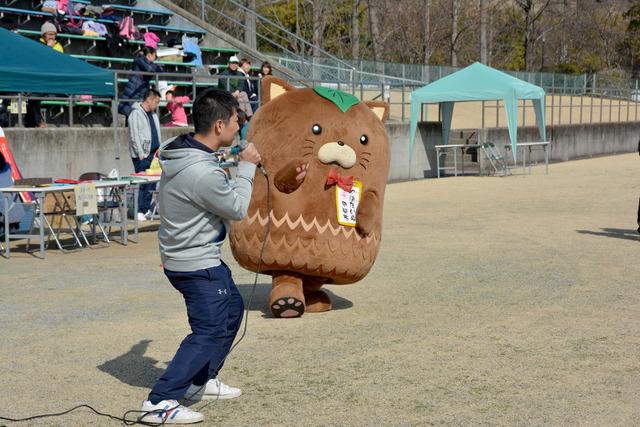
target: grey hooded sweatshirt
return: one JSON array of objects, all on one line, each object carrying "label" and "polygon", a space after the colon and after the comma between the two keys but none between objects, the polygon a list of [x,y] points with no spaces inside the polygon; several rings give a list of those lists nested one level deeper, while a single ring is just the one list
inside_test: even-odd
[{"label": "grey hooded sweatshirt", "polygon": [[218,164],[208,149],[192,148],[194,141],[188,134],[164,142],[160,147],[159,160],[162,171],[158,199],[161,221],[158,236],[162,263],[167,270],[185,272],[214,267],[220,265],[220,249],[229,229],[229,220],[241,220],[245,215],[249,205],[256,166],[252,163],[241,161],[238,166],[236,178],[231,182],[224,170]]}]

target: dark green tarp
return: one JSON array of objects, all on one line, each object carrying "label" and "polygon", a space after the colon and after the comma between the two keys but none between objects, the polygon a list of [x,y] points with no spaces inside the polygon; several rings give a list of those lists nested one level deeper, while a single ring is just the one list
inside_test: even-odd
[{"label": "dark green tarp", "polygon": [[58,52],[44,44],[0,28],[0,92],[74,95],[114,96],[114,76],[111,71],[91,65],[86,62]]}]

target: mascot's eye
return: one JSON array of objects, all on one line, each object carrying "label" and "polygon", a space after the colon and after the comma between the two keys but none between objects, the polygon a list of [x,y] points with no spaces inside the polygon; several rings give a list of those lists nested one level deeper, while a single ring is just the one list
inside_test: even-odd
[{"label": "mascot's eye", "polygon": [[312,126],[312,130],[313,134],[318,135],[320,135],[322,131],[321,125],[315,124]]},{"label": "mascot's eye", "polygon": [[360,142],[362,145],[366,145],[368,143],[368,139],[367,135],[362,135],[360,138]]}]

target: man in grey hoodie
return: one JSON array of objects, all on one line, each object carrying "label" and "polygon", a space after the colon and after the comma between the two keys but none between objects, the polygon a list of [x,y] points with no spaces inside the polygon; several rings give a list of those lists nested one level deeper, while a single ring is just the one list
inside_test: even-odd
[{"label": "man in grey hoodie", "polygon": [[238,131],[237,112],[238,103],[230,93],[216,89],[209,89],[198,97],[193,105],[194,134],[186,134],[164,142],[160,147],[159,160],[162,170],[162,177],[159,185],[160,227],[158,234],[161,257],[165,274],[171,283],[184,297],[192,333],[184,339],[172,361],[142,405],[143,421],[182,424],[195,423],[203,420],[203,415],[177,403],[183,397],[190,400],[211,399],[228,399],[240,396],[240,389],[228,386],[218,379],[218,372],[222,366],[240,326],[244,308],[242,299],[235,285],[228,267],[221,259],[220,249],[229,229],[229,220],[240,220],[245,216],[250,201],[254,175],[261,156],[251,143],[241,153],[236,178],[232,182],[212,153],[232,144]]},{"label": "man in grey hoodie", "polygon": [[[158,107],[160,102],[160,93],[153,89],[149,89],[146,93],[141,103],[135,103],[128,117],[129,149],[135,172],[145,172],[150,166],[154,156],[160,145],[161,136],[159,118],[155,111]],[[152,192],[156,184],[142,184],[139,189],[137,217],[138,221],[144,221],[150,218],[151,210]]]}]

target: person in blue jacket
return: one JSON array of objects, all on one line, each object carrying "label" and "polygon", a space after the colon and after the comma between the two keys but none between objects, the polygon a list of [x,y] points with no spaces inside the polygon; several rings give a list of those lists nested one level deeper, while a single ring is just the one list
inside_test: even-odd
[{"label": "person in blue jacket", "polygon": [[[154,77],[150,75],[131,74],[124,90],[120,97],[126,100],[142,100],[144,96],[149,89],[150,82]],[[148,72],[162,72],[163,68],[159,65],[154,63],[158,57],[155,49],[146,45],[135,58],[131,71]],[[118,112],[128,118],[131,112],[134,101],[122,101],[118,107]]]},{"label": "person in blue jacket", "polygon": [[[5,219],[4,215],[6,214],[9,220],[9,226],[11,230],[17,229],[20,222],[25,213],[24,210],[23,205],[19,203],[18,196],[15,194],[13,201],[10,203],[8,213],[4,213],[4,202],[3,197],[0,197],[0,236],[4,235]],[[0,188],[11,186],[13,183],[11,166],[5,159],[1,152],[0,155]]]}]

